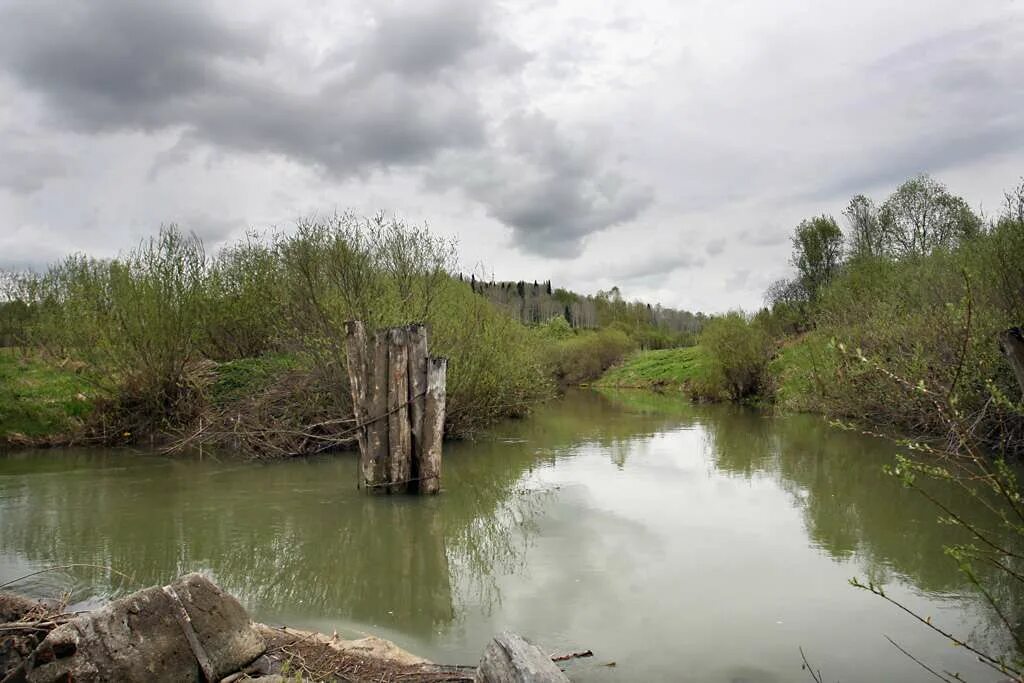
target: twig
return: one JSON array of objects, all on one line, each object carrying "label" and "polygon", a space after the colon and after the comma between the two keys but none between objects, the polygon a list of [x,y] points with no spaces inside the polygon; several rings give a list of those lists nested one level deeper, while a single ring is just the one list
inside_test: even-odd
[{"label": "twig", "polygon": [[798,648],[803,662],[801,668],[804,670],[808,671],[812,679],[816,683],[823,683],[823,679],[821,675],[820,670],[816,672],[815,671],[809,662],[801,646]]},{"label": "twig", "polygon": [[928,666],[902,647],[887,635],[882,635],[898,650],[910,659],[937,678],[938,678],[946,683],[953,683],[953,680],[946,677]]},{"label": "twig", "polygon": [[559,662],[577,658],[593,657],[594,653],[589,649],[581,651],[559,654],[552,654],[550,658],[553,662]]},{"label": "twig", "polygon": [[28,578],[45,573],[74,568],[89,568],[102,569],[118,575],[127,581],[132,582],[132,578],[108,566],[99,565],[84,563],[76,563],[51,567],[37,571],[15,578],[0,585],[0,589],[5,588],[13,584]]}]

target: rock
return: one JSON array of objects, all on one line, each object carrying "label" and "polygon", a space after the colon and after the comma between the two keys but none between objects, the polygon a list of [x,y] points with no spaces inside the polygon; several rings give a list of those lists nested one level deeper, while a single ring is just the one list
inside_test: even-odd
[{"label": "rock", "polygon": [[180,578],[167,588],[151,587],[117,600],[97,611],[79,617],[53,630],[34,652],[27,665],[28,683],[47,683],[70,680],[79,681],[203,681],[205,677],[180,620],[181,606],[217,680],[249,663],[263,652],[264,646],[244,610],[235,599],[200,575],[192,574]]},{"label": "rock", "polygon": [[499,634],[488,644],[480,661],[476,675],[476,683],[568,683],[568,679],[544,652],[515,633],[505,632]]},{"label": "rock", "polygon": [[241,668],[261,655],[265,648],[264,641],[254,627],[246,611],[237,600],[201,575],[193,572],[178,579],[169,586],[177,594],[189,616],[200,645],[207,655],[214,673],[218,679]]}]

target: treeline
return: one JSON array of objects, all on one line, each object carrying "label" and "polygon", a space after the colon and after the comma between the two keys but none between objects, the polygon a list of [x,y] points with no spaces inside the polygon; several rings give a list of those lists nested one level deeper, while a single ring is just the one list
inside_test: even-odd
[{"label": "treeline", "polygon": [[537,325],[559,317],[563,318],[573,330],[583,330],[616,327],[631,336],[641,348],[652,349],[692,345],[706,318],[704,314],[669,308],[639,301],[625,301],[618,287],[592,295],[583,295],[561,288],[553,288],[550,280],[543,282],[507,281],[485,282],[472,275],[467,279],[461,274],[460,279],[468,282],[473,290],[527,325]]},{"label": "treeline", "polygon": [[[1021,389],[998,347],[999,334],[1024,322],[1024,182],[1005,194],[1005,202],[997,216],[983,217],[934,178],[922,174],[905,182],[881,203],[863,195],[853,196],[840,221],[826,213],[803,221],[793,230],[791,264],[796,275],[773,284],[766,294],[766,307],[753,317],[735,313],[709,321],[701,340],[713,360],[720,380],[709,391],[737,399],[768,395],[787,408],[815,411],[921,436],[947,437],[950,413],[962,418],[981,442],[1004,453],[1024,451],[1024,422],[1020,408]],[[936,396],[941,396],[946,407],[937,407]]]},{"label": "treeline", "polygon": [[501,312],[453,275],[456,256],[453,244],[417,226],[378,216],[368,220],[344,214],[300,220],[292,232],[261,237],[254,234],[211,255],[197,237],[171,227],[114,260],[73,255],[37,274],[7,275],[5,302],[0,313],[5,344],[17,344],[21,353],[89,380],[92,413],[79,427],[79,437],[118,442],[155,438],[223,444],[270,456],[309,452],[346,443],[352,435],[344,350],[344,321],[361,318],[371,328],[421,321],[430,325],[432,353],[449,357],[447,434],[466,435],[502,417],[520,415],[553,392],[540,335]]}]

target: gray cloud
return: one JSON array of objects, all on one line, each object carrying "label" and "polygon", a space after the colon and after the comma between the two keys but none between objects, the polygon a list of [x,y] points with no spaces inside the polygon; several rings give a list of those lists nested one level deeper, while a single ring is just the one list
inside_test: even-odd
[{"label": "gray cloud", "polygon": [[558,257],[577,256],[585,238],[592,233],[635,219],[654,200],[651,188],[630,182],[617,170],[605,170],[599,141],[593,136],[568,136],[553,120],[538,112],[511,115],[496,131],[498,147],[466,155],[454,155],[428,176],[431,185],[444,187],[458,185],[472,198],[483,204],[490,215],[512,228],[514,243],[529,252]]},{"label": "gray cloud", "polygon": [[828,198],[837,194],[851,195],[881,185],[893,185],[921,172],[939,173],[953,167],[1024,148],[1024,129],[1018,112],[1024,110],[1024,81],[1019,77],[1024,59],[1024,27],[1018,21],[982,23],[939,33],[898,48],[869,63],[863,73],[866,92],[853,113],[867,117],[878,116],[869,110],[880,107],[902,118],[900,136],[872,155],[849,159],[803,197],[814,199]]},{"label": "gray cloud", "polygon": [[266,53],[267,45],[253,34],[246,34],[219,19],[199,3],[165,3],[152,0],[91,0],[84,2],[53,0],[12,0],[0,12],[0,54],[7,69],[29,87],[47,95],[59,117],[79,129],[89,131],[125,128],[154,128],[180,122],[180,107],[226,84],[218,71],[217,60],[259,59]]},{"label": "gray cloud", "polygon": [[708,242],[705,248],[706,253],[710,256],[716,256],[720,254],[724,251],[726,240],[723,238],[717,238]]},{"label": "gray cloud", "polygon": [[642,253],[619,254],[615,258],[591,262],[573,269],[573,275],[592,283],[606,283],[600,286],[620,285],[635,290],[639,288],[660,286],[666,282],[677,272],[701,269],[706,263],[703,257],[681,245],[666,246]]},{"label": "gray cloud", "polygon": [[444,150],[456,150],[445,184],[462,187],[470,198],[484,204],[489,214],[513,229],[516,244],[533,253],[574,256],[588,234],[634,219],[652,200],[651,190],[628,183],[617,171],[605,170],[593,140],[572,140],[542,114],[515,115],[495,127],[500,143],[492,146],[484,135],[489,125],[472,81],[475,74],[513,72],[529,60],[529,55],[493,32],[494,11],[488,4],[470,0],[450,0],[414,5],[403,12],[379,9],[362,39],[335,50],[320,66],[301,76],[317,86],[297,89],[268,77],[260,68],[272,48],[259,29],[243,30],[200,4],[99,0],[76,3],[23,1],[10,4],[0,15],[0,52],[10,72],[27,87],[43,95],[60,119],[79,131],[181,129],[181,141],[155,159],[149,175],[151,181],[166,167],[184,161],[199,143],[241,151],[279,154],[337,176],[363,175],[375,169],[426,164]]},{"label": "gray cloud", "polygon": [[[271,47],[263,35],[265,27],[243,30],[199,4],[127,0],[90,0],[86,2],[32,2],[9,3],[0,15],[0,53],[10,72],[25,86],[43,95],[61,120],[80,131],[183,129],[185,138],[242,151],[276,153],[342,176],[396,164],[416,164],[427,160],[441,148],[481,144],[484,121],[476,95],[453,79],[440,78],[438,73],[479,42],[481,13],[466,13],[464,20],[445,23],[446,33],[439,32],[437,22],[423,26],[428,39],[411,41],[412,28],[399,31],[404,41],[394,41],[380,31],[395,29],[394,22],[380,21],[370,36],[376,61],[357,51],[363,61],[302,74],[300,80],[319,83],[315,88],[300,88],[276,82],[259,68]],[[429,59],[421,59],[441,43],[450,47]],[[464,8],[466,3],[453,1],[452,7]],[[448,5],[437,10],[448,17]]]},{"label": "gray cloud", "polygon": [[28,264],[77,247],[105,256],[136,243],[163,222],[178,220],[213,242],[239,233],[245,225],[281,225],[304,212],[351,208],[363,214],[384,208],[458,237],[465,261],[492,264],[498,278],[552,277],[569,287],[591,289],[627,281],[632,293],[691,308],[720,309],[760,301],[761,273],[783,274],[791,230],[803,216],[840,212],[849,196],[862,191],[881,199],[909,175],[929,171],[974,205],[995,206],[1018,175],[1024,140],[1024,7],[1020,2],[965,3],[960,0],[871,1],[810,7],[798,0],[748,4],[741,13],[695,12],[686,2],[633,6],[577,0],[519,4],[496,0],[258,0],[241,10],[226,0],[0,0],[0,260]]},{"label": "gray cloud", "polygon": [[0,188],[4,188],[20,194],[28,194],[38,191],[51,178],[62,176],[68,171],[69,162],[65,155],[36,141],[34,145],[27,144],[11,131],[0,131],[0,176]]},{"label": "gray cloud", "polygon": [[739,233],[739,241],[744,244],[759,247],[770,247],[779,245],[789,241],[791,232],[785,229],[775,225],[764,225],[757,229],[748,229],[744,230]]}]

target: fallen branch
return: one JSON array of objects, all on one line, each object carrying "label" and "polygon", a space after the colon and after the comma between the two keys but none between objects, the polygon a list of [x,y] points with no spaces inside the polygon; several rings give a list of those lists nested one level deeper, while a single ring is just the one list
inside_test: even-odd
[{"label": "fallen branch", "polygon": [[593,657],[594,653],[589,649],[585,650],[560,654],[552,654],[550,658],[553,662],[559,662],[577,658],[582,658]]}]

